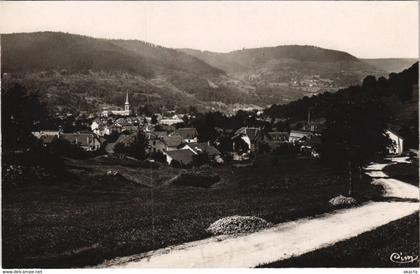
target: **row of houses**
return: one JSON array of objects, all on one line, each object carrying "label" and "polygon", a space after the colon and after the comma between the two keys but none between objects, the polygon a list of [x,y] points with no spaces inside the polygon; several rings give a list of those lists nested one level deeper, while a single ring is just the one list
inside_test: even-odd
[{"label": "row of houses", "polygon": [[96,151],[100,149],[103,142],[99,137],[91,132],[87,131],[83,131],[71,133],[64,133],[61,131],[39,131],[37,132],[33,132],[32,134],[43,142],[44,145],[48,145],[52,143],[56,139],[62,139],[68,141],[69,143],[78,145],[86,151]]},{"label": "row of houses", "polygon": [[[319,157],[319,150],[321,143],[321,133],[313,127],[306,127],[304,126],[302,130],[290,130],[290,132],[272,132],[264,133],[259,127],[243,127],[237,130],[232,137],[233,143],[233,150],[245,154],[254,152],[259,148],[261,144],[266,144],[270,150],[274,150],[282,145],[282,144],[287,143],[298,145],[301,151],[307,152],[314,157]],[[394,144],[388,148],[388,154],[398,155],[403,153],[403,148],[404,140],[400,135],[391,129],[387,129],[385,133],[391,140]]]},{"label": "row of houses", "polygon": [[198,142],[198,133],[195,128],[189,127],[191,128],[178,128],[172,132],[162,131],[157,131],[147,132],[146,134],[148,141],[148,153],[154,153],[161,152],[166,158],[166,162],[171,165],[177,164],[183,166],[188,166],[192,164],[196,156],[205,155],[209,161],[217,163],[223,163],[223,160],[221,156],[221,152],[218,150],[208,142]]}]

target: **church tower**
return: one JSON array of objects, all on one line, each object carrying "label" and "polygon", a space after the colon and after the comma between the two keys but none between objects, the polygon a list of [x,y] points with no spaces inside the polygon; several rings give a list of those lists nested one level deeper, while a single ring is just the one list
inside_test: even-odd
[{"label": "church tower", "polygon": [[130,111],[130,107],[128,97],[128,91],[126,94],[126,98],[124,106],[124,110],[128,112]]}]

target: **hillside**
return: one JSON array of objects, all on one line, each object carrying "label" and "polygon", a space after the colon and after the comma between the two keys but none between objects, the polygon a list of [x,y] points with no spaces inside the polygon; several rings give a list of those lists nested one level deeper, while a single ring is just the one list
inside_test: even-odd
[{"label": "hillside", "polygon": [[273,105],[264,112],[269,117],[281,118],[290,122],[302,121],[306,120],[309,109],[311,113],[311,118],[316,119],[326,117],[330,109],[334,108],[337,102],[374,99],[377,104],[382,104],[389,116],[387,118],[390,127],[404,138],[405,147],[418,148],[418,100],[419,96],[418,83],[418,62],[417,62],[401,72],[390,75],[388,79],[381,77],[377,79],[368,76],[362,85],[354,86],[339,90],[335,93],[324,93],[309,98],[305,97],[286,105]]},{"label": "hillside", "polygon": [[167,48],[136,40],[108,40],[57,32],[5,34],[1,36],[2,42],[1,57],[4,87],[19,82],[40,93],[43,100],[49,104],[53,111],[99,111],[103,107],[120,106],[126,92],[130,93],[132,105],[136,109],[147,104],[156,109],[162,106],[172,109],[185,109],[192,105],[202,111],[217,110],[227,112],[234,107],[265,106],[273,104],[282,104],[326,91],[334,92],[340,88],[359,83],[368,74],[380,75],[384,72],[361,61],[348,53],[309,46],[282,46],[270,48],[249,49],[223,53],[202,52],[193,50],[178,50]]},{"label": "hillside", "polygon": [[[130,92],[133,106],[150,104],[157,108],[161,106],[178,107],[187,107],[193,105],[202,110],[210,110],[213,103],[227,109],[227,104],[238,103],[246,104],[260,102],[259,98],[244,89],[220,86],[216,83],[225,80],[226,76],[222,70],[213,67],[195,57],[167,48],[140,41],[130,40],[113,40],[99,39],[78,35],[54,32],[38,32],[34,33],[6,34],[1,36],[2,42],[1,60],[2,64],[2,71],[7,77],[3,75],[5,86],[18,82],[22,83],[34,90],[38,90],[47,103],[54,103],[61,102],[58,110],[64,108],[73,111],[86,110],[85,97],[91,97],[96,101],[104,104],[119,105],[119,101],[123,100],[125,92]],[[94,105],[89,105],[91,110]]]},{"label": "hillside", "polygon": [[[318,75],[322,78],[332,79],[342,85],[353,84],[355,80],[360,80],[360,75],[377,74],[382,70],[364,62],[357,58],[345,52],[320,48],[312,46],[289,45],[285,46],[259,48],[238,50],[227,53],[217,53],[205,51],[200,51],[188,49],[183,49],[180,51],[193,55],[211,65],[233,74],[243,74],[244,77],[250,79],[258,77],[264,80],[271,81],[275,80],[280,81],[286,81],[292,79],[298,80],[308,76]],[[270,77],[273,73],[277,79]]]},{"label": "hillside", "polygon": [[217,68],[221,69],[226,72],[228,76],[248,85],[255,87],[255,93],[270,100],[264,101],[268,104],[278,103],[283,104],[300,98],[304,96],[312,96],[326,91],[333,92],[341,88],[360,83],[365,76],[371,74],[377,76],[387,74],[384,70],[371,65],[345,52],[309,46],[288,45],[284,46],[248,49],[239,50],[226,53],[219,53],[187,49],[180,49],[180,51],[194,56]]},{"label": "hillside", "polygon": [[365,62],[369,64],[387,72],[388,73],[392,73],[392,72],[396,73],[408,68],[418,61],[418,59],[408,58],[379,58],[377,59],[361,59]]},{"label": "hillside", "polygon": [[213,52],[188,49],[181,49],[180,51],[187,53],[196,57],[215,67],[222,69],[227,72],[238,72],[259,69],[259,68],[268,67],[272,69],[281,69],[275,64],[287,64],[291,65],[299,63],[333,63],[341,64],[344,69],[354,68],[363,69],[371,69],[373,68],[365,64],[355,57],[347,53],[339,51],[325,49],[312,46],[307,46],[290,45],[286,46],[270,47],[238,50],[227,53],[217,53]]},{"label": "hillside", "polygon": [[52,32],[5,34],[1,36],[2,40],[2,66],[4,72],[34,72],[46,70],[54,70],[65,69],[69,72],[103,71],[108,72],[127,72],[151,78],[158,70],[179,70],[194,73],[214,74],[223,72],[212,67],[200,60],[189,55],[170,49],[139,41],[132,41],[97,39],[80,35]]}]

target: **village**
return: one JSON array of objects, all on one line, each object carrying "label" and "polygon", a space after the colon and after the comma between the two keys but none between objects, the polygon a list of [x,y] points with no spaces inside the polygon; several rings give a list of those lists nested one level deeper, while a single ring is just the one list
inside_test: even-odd
[{"label": "village", "polygon": [[[84,129],[71,132],[64,132],[60,125],[58,129],[45,129],[31,133],[43,142],[46,147],[55,139],[64,140],[83,149],[88,152],[95,152],[102,151],[109,154],[118,153],[118,146],[128,147],[139,133],[143,134],[146,139],[145,150],[148,161],[158,161],[179,168],[188,168],[193,166],[194,159],[201,158],[201,162],[222,165],[227,158],[239,163],[249,161],[257,153],[269,153],[278,151],[285,147],[308,157],[318,158],[321,144],[321,133],[325,123],[325,119],[311,120],[310,112],[308,112],[306,121],[300,121],[292,124],[289,131],[278,131],[275,127],[268,131],[263,127],[249,126],[225,129],[215,128],[218,135],[213,142],[200,140],[198,130],[193,127],[183,127],[186,119],[195,118],[190,114],[174,114],[169,117],[156,113],[149,117],[141,114],[135,114],[130,106],[128,93],[126,93],[125,103],[122,110],[104,110],[96,116],[92,115],[87,118],[76,119],[73,124],[79,123]],[[403,151],[403,138],[389,128],[386,133],[394,144],[389,150],[389,154],[400,155]],[[275,124],[283,120],[276,118],[264,117],[263,112],[255,109],[254,113],[258,122]]]},{"label": "village", "polygon": [[[1,152],[2,245],[1,266],[5,273],[21,274],[21,270],[89,269],[111,271],[141,268],[227,268],[283,268],[286,272],[293,268],[322,268],[417,269],[419,265],[419,138],[418,4],[411,1],[334,1],[305,2],[261,1],[184,1],[82,2],[64,1],[60,3],[5,1],[0,7],[1,42]],[[418,274],[409,269],[403,274]]]}]

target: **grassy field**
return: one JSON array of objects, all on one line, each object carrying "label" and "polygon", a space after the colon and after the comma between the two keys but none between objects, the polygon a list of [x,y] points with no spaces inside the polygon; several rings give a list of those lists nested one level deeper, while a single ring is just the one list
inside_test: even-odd
[{"label": "grassy field", "polygon": [[419,164],[418,160],[416,160],[411,163],[399,163],[385,167],[384,172],[390,177],[398,179],[416,186],[419,186]]},{"label": "grassy field", "polygon": [[[98,164],[93,161],[74,161],[69,163],[71,175],[64,180],[50,184],[40,184],[29,187],[14,189],[3,189],[2,209],[3,249],[3,267],[7,268],[28,267],[57,268],[91,266],[101,263],[105,259],[135,254],[167,246],[209,237],[205,230],[209,225],[220,218],[232,215],[251,215],[261,217],[272,223],[278,223],[288,220],[322,213],[333,210],[327,200],[344,193],[346,176],[323,166],[317,159],[280,159],[275,167],[267,156],[256,161],[257,166],[245,168],[234,168],[228,165],[214,169],[222,179],[210,188],[189,187],[166,185],[169,179],[180,173],[181,170],[163,166],[158,169],[148,169],[115,165],[109,166]],[[370,185],[367,179],[354,185],[355,196],[358,201],[362,202],[380,197],[380,187]],[[118,170],[122,176],[105,176],[107,170]]]},{"label": "grassy field", "polygon": [[332,246],[308,253],[301,256],[278,262],[263,266],[261,267],[352,267],[420,267],[420,261],[404,264],[399,264],[391,261],[390,257],[392,253],[403,253],[404,256],[419,256],[419,217],[417,213],[400,220],[398,220],[372,231],[364,233],[355,238],[340,242]]}]

